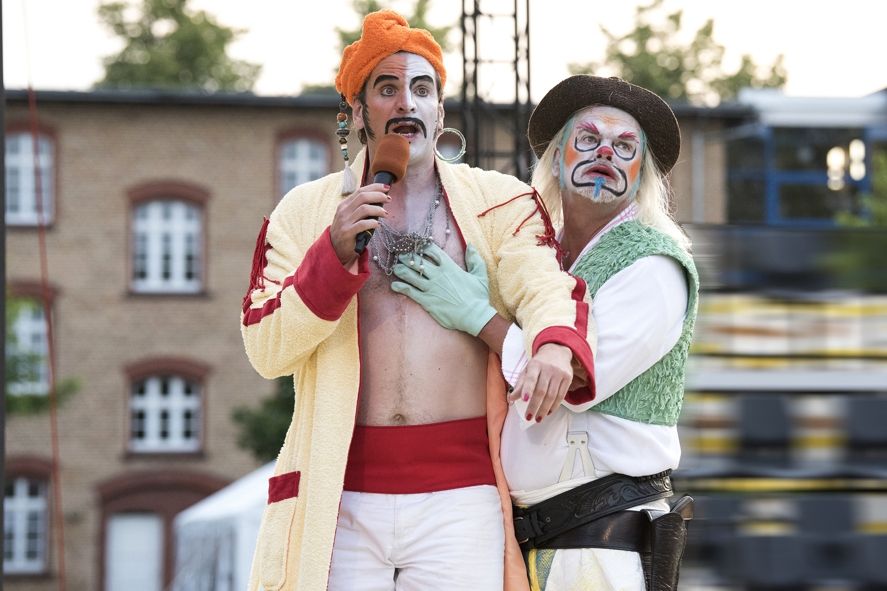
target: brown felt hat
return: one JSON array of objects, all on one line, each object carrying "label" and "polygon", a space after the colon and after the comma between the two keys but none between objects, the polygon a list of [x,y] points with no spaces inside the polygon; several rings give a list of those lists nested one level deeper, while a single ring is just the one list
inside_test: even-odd
[{"label": "brown felt hat", "polygon": [[664,173],[669,172],[677,160],[680,149],[680,129],[674,114],[666,102],[653,92],[615,77],[607,78],[584,75],[576,75],[565,79],[552,88],[537,105],[529,119],[528,134],[530,145],[537,157],[541,157],[550,142],[575,112],[593,105],[604,105],[621,109],[634,117],[646,135],[650,149],[659,169]]}]

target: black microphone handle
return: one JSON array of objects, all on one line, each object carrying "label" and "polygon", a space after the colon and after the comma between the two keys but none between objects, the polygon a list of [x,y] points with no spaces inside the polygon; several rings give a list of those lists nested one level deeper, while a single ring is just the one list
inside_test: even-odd
[{"label": "black microphone handle", "polygon": [[[356,239],[355,250],[356,254],[362,254],[366,248],[373,234],[373,230],[366,230],[357,235]],[[395,175],[387,171],[378,171],[374,176],[373,183],[380,183],[389,185],[396,181]],[[378,219],[374,217],[370,219]]]}]

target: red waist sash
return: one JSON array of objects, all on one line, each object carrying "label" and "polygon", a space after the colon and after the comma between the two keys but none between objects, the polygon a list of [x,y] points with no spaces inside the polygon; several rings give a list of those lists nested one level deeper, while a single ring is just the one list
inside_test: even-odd
[{"label": "red waist sash", "polygon": [[480,485],[495,485],[495,478],[491,462],[485,416],[430,424],[401,426],[356,426],[352,440],[345,475],[344,490],[349,491],[394,494],[422,493]]}]

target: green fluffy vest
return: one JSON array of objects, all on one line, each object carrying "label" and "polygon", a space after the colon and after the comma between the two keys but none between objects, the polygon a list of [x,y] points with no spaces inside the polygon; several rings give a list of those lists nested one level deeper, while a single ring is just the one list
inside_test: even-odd
[{"label": "green fluffy vest", "polygon": [[620,224],[606,233],[596,245],[578,262],[573,273],[586,281],[590,295],[594,297],[602,285],[614,275],[643,257],[657,255],[671,256],[684,267],[688,281],[688,309],[681,334],[675,346],[660,360],[609,398],[589,409],[626,419],[651,424],[671,426],[677,424],[683,400],[685,369],[698,307],[698,275],[692,258],[676,244],[674,240],[660,231],[635,221]]}]

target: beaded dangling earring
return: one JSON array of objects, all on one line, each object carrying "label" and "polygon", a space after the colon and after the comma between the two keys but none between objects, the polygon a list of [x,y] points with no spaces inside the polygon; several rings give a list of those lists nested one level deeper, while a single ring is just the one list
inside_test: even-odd
[{"label": "beaded dangling earring", "polygon": [[347,137],[349,134],[347,109],[348,107],[344,94],[340,95],[339,111],[337,115],[337,124],[336,135],[337,135],[341,154],[344,161],[343,179],[341,193],[343,195],[349,195],[355,191],[357,187],[356,179],[349,165],[348,142]]}]

